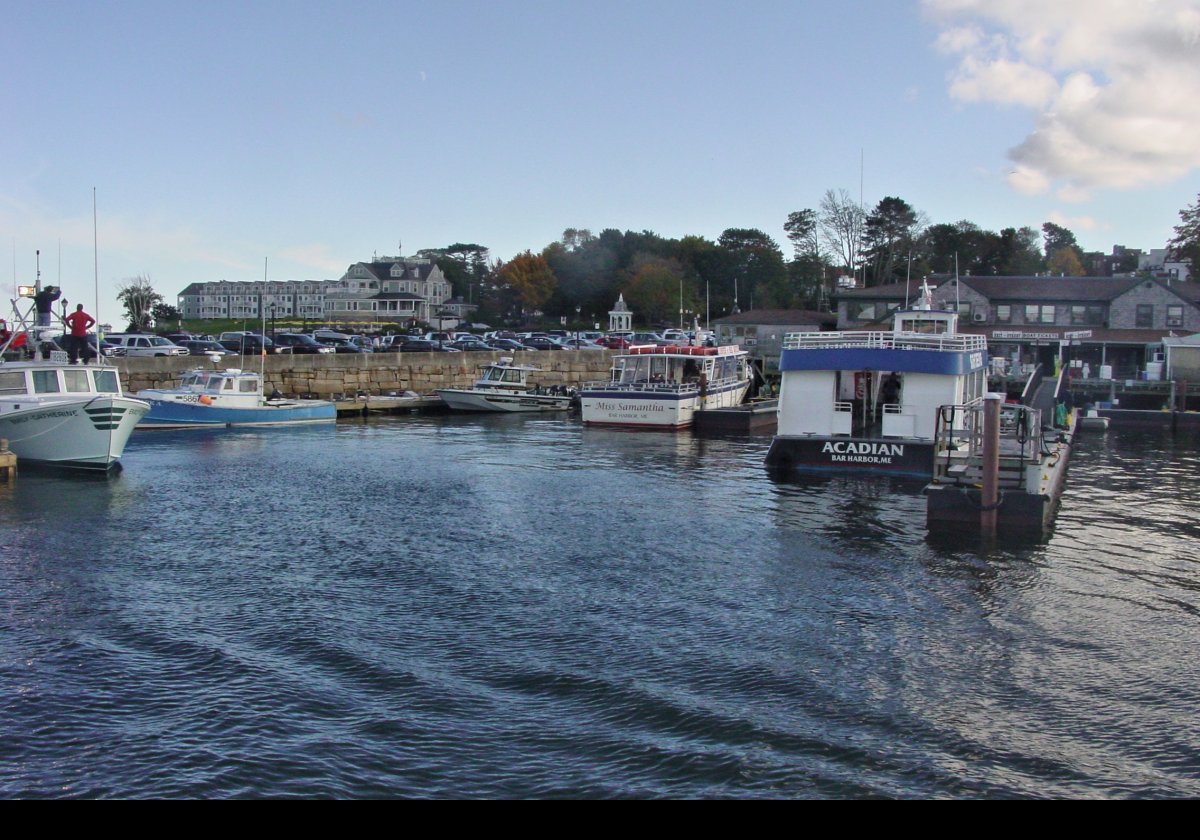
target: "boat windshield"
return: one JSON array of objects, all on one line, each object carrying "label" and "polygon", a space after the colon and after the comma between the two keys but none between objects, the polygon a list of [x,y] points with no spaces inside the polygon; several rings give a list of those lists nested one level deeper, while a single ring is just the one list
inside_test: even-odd
[{"label": "boat windshield", "polygon": [[80,393],[85,393],[89,392],[91,387],[88,378],[88,371],[75,369],[73,370],[63,370],[63,377],[67,392]]},{"label": "boat windshield", "polygon": [[18,371],[6,371],[0,373],[0,394],[26,394],[26,385],[24,372]]},{"label": "boat windshield", "polygon": [[112,370],[97,370],[93,372],[96,390],[98,393],[107,393],[120,394],[119,382],[116,371]]},{"label": "boat windshield", "polygon": [[518,383],[523,382],[520,369],[501,367],[490,367],[485,370],[483,380],[489,382]]},{"label": "boat windshield", "polygon": [[898,326],[900,331],[935,335],[950,332],[950,325],[948,319],[942,318],[924,318],[911,316],[903,318]]},{"label": "boat windshield", "polygon": [[32,370],[33,377],[34,393],[56,393],[60,391],[58,380],[58,370]]}]

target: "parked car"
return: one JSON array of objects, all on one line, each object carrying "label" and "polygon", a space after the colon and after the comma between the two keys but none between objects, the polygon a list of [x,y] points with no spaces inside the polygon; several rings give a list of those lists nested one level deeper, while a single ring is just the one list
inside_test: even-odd
[{"label": "parked car", "polygon": [[468,337],[460,337],[449,345],[463,351],[491,351],[492,349],[487,343],[480,338],[475,336]]},{"label": "parked car", "polygon": [[234,339],[224,339],[218,342],[222,346],[236,354],[249,355],[260,355],[264,352],[271,353],[276,352],[273,342],[269,338],[251,333],[241,333]]},{"label": "parked car", "polygon": [[232,351],[228,350],[216,341],[202,340],[196,339],[183,342],[179,345],[186,348],[190,356],[205,356],[211,358],[216,361],[228,355],[233,355]]},{"label": "parked car", "polygon": [[366,352],[370,352],[352,340],[351,336],[335,337],[327,337],[329,336],[315,340],[321,345],[339,354],[360,354]]},{"label": "parked car", "polygon": [[527,347],[520,342],[516,340],[508,338],[496,338],[487,343],[491,349],[504,352],[517,352],[526,351],[533,352],[534,348]]},{"label": "parked car", "polygon": [[526,339],[522,342],[526,348],[532,348],[538,350],[562,350],[569,349],[554,339],[547,336],[534,336]]},{"label": "parked car", "polygon": [[451,352],[456,353],[461,351],[447,345],[439,346],[438,342],[425,339],[409,339],[400,344],[399,348],[399,352]]},{"label": "parked car", "polygon": [[604,349],[602,346],[592,341],[582,338],[570,338],[562,342],[567,349],[586,350]]},{"label": "parked car", "polygon": [[169,340],[160,336],[147,334],[111,334],[106,337],[109,342],[118,347],[124,348],[124,355],[128,357],[155,357],[184,356],[188,355],[188,350],[175,344]]},{"label": "parked car", "polygon": [[331,354],[335,352],[333,348],[323,345],[307,334],[289,333],[283,333],[275,335],[274,340],[278,351],[287,348],[292,354]]},{"label": "parked car", "polygon": [[628,339],[632,345],[652,345],[663,346],[667,343],[661,334],[653,332],[638,332],[631,335]]},{"label": "parked car", "polygon": [[610,335],[597,340],[597,343],[601,346],[611,350],[622,350],[626,349],[630,346],[630,342],[627,337],[616,335]]}]

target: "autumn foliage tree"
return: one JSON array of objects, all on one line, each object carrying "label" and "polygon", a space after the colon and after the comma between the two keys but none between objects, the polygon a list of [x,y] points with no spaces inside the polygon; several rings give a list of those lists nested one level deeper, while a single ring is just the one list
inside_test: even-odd
[{"label": "autumn foliage tree", "polygon": [[557,285],[555,275],[544,258],[527,250],[506,263],[499,269],[499,276],[503,284],[509,288],[519,301],[523,311],[536,311],[541,309],[552,296]]}]

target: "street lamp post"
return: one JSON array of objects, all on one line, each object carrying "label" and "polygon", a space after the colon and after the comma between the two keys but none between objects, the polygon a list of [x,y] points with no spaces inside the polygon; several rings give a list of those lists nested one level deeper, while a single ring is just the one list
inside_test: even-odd
[{"label": "street lamp post", "polygon": [[271,321],[271,337],[274,342],[276,332],[276,305],[273,301],[270,305]]},{"label": "street lamp post", "polygon": [[579,346],[579,327],[581,311],[581,305],[577,304],[575,308],[576,316],[576,349],[580,349]]}]

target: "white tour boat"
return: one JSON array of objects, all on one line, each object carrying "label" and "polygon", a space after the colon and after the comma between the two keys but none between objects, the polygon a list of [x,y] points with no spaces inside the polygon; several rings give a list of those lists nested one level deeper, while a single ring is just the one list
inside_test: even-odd
[{"label": "white tour boat", "polygon": [[274,397],[264,397],[262,376],[258,373],[236,369],[214,370],[195,369],[183,375],[180,386],[170,389],[147,389],[138,392],[137,397],[149,403],[149,412],[139,429],[171,429],[246,426],[293,425],[336,422],[336,407],[331,401]]},{"label": "white tour boat", "polygon": [[920,305],[894,313],[893,330],[790,333],[786,335],[780,360],[781,386],[777,435],[767,455],[766,464],[774,469],[823,472],[858,471],[927,478],[932,475],[934,446],[941,422],[961,430],[962,414],[940,417],[940,406],[968,404],[986,393],[988,357],[985,336],[957,333],[957,313],[932,309],[932,295],[926,285]]},{"label": "white tour boat", "polygon": [[636,345],[614,358],[610,380],[585,384],[581,393],[582,419],[585,424],[674,429],[690,427],[698,410],[736,407],[742,403],[750,386],[749,353],[737,346],[704,347]]},{"label": "white tour boat", "polygon": [[103,364],[69,364],[67,353],[55,350],[47,354],[48,358],[12,361],[0,360],[0,438],[5,438],[20,462],[83,470],[104,472],[117,467],[134,427],[150,408],[146,403],[123,395],[117,369]]},{"label": "white tour boat", "polygon": [[558,411],[568,410],[573,396],[566,388],[545,391],[529,382],[529,375],[542,369],[529,365],[514,365],[512,358],[505,357],[496,362],[483,366],[481,378],[476,381],[470,389],[438,389],[437,393],[450,409],[460,411],[523,412]]}]

